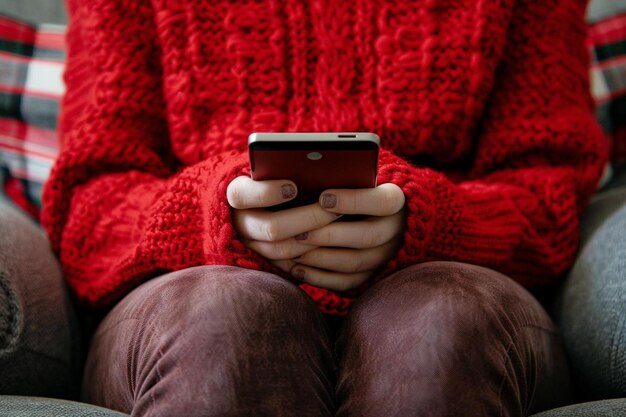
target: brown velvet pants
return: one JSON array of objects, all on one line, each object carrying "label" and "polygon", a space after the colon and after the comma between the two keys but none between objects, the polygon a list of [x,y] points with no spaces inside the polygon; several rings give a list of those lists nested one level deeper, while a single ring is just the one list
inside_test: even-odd
[{"label": "brown velvet pants", "polygon": [[377,284],[361,297],[336,332],[303,292],[294,285],[274,275],[232,267],[208,266],[188,269],[156,278],[142,285],[120,302],[99,326],[91,345],[83,386],[84,400],[139,416],[356,416],[519,416],[568,403],[570,395],[569,374],[558,332],[540,304],[526,291],[505,276],[487,269],[460,263],[434,262],[407,268]]}]

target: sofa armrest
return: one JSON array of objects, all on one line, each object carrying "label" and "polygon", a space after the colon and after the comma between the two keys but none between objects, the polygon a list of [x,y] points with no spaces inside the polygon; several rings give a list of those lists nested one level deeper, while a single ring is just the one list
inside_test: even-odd
[{"label": "sofa armrest", "polygon": [[596,197],[588,209],[582,227],[582,246],[577,260],[569,276],[560,289],[553,307],[553,316],[562,333],[568,355],[571,363],[576,386],[581,399],[594,400],[609,398],[626,397],[626,283],[625,279],[626,273],[626,186],[607,191]]},{"label": "sofa armrest", "polygon": [[5,202],[0,201],[0,394],[35,395],[68,398],[77,392],[77,352],[79,344],[76,321],[58,263],[50,250],[46,237],[36,224]]}]

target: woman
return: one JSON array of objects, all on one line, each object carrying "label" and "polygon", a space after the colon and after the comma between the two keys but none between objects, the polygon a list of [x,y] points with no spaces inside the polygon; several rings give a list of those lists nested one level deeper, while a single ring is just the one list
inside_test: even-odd
[{"label": "woman", "polygon": [[[61,130],[64,147],[46,189],[44,223],[72,288],[85,305],[98,309],[112,308],[94,336],[85,374],[84,393],[87,400],[136,415],[522,415],[569,401],[568,373],[556,329],[538,302],[514,281],[531,289],[554,282],[570,267],[576,253],[579,215],[595,188],[605,161],[604,141],[590,109],[583,0],[483,1],[340,2],[287,0],[188,2],[102,0],[70,1],[69,53]],[[248,178],[246,138],[253,131],[373,131],[382,138],[378,188],[371,190],[327,190],[317,204],[276,212],[263,210],[295,197],[298,187],[288,179],[257,183]],[[365,215],[359,222],[340,222],[341,214]]]}]

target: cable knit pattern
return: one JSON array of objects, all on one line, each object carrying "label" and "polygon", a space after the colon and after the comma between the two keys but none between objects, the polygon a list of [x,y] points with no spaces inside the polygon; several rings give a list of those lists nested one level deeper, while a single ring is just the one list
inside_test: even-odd
[{"label": "cable knit pattern", "polygon": [[577,250],[578,216],[596,186],[606,158],[606,144],[594,120],[589,96],[583,0],[423,0],[403,1],[257,0],[253,1],[69,0],[70,21],[66,93],[61,121],[62,151],[46,188],[43,221],[72,288],[85,303],[95,308],[108,306],[144,280],[162,273],[203,264],[229,264],[255,269],[271,269],[270,265],[243,245],[232,228],[225,188],[234,177],[248,173],[246,143],[248,134],[255,131],[376,131],[382,139],[379,181],[397,183],[407,195],[408,218],[403,247],[380,276],[355,291],[340,294],[306,285],[301,286],[328,314],[343,314],[366,287],[402,267],[431,260],[463,261],[498,269],[527,286],[547,284],[568,270]]}]

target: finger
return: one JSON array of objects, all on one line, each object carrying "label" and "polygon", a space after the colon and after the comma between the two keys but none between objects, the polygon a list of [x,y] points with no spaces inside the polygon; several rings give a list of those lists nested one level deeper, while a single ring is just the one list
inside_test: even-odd
[{"label": "finger", "polygon": [[276,242],[246,241],[246,246],[258,253],[265,258],[271,260],[283,260],[292,259],[300,256],[307,252],[316,248],[317,246],[299,243],[293,239],[288,239],[282,241]]},{"label": "finger", "polygon": [[364,250],[336,248],[318,248],[307,252],[298,258],[294,259],[297,263],[315,268],[350,274],[368,271],[384,266],[396,253],[397,243],[393,241],[378,247]]},{"label": "finger", "polygon": [[356,288],[375,275],[375,271],[362,272],[353,274],[345,274],[334,272],[321,270],[303,265],[297,264],[292,267],[290,272],[292,276],[298,280],[314,286],[334,291],[341,292]]},{"label": "finger", "polygon": [[403,192],[397,185],[390,183],[386,183],[375,188],[367,189],[333,189],[323,192],[320,196],[319,202],[322,207],[329,211],[344,214],[355,214],[379,216],[387,216],[392,215],[400,211],[403,207],[405,203],[405,197]]},{"label": "finger", "polygon": [[316,203],[313,204],[284,210],[276,212],[272,212],[260,209],[236,210],[233,217],[236,229],[241,234],[244,239],[268,242],[276,242],[284,240],[305,232],[325,226],[338,218],[337,214],[328,212],[324,210]]},{"label": "finger", "polygon": [[401,234],[404,229],[404,215],[401,211],[391,216],[377,217],[371,217],[363,221],[351,222],[333,222],[319,229],[304,233],[295,237],[298,242],[309,245],[320,246],[327,246],[359,249],[374,248],[390,241],[394,238]]},{"label": "finger", "polygon": [[297,264],[293,261],[291,260],[280,260],[276,261],[271,261],[271,265],[272,264],[277,267],[283,271],[287,273],[290,273],[291,269]]},{"label": "finger", "polygon": [[259,208],[270,207],[293,199],[297,194],[297,190],[296,186],[292,181],[282,180],[255,181],[246,176],[239,176],[229,183],[227,190],[227,199],[231,207],[238,209]]}]

